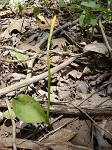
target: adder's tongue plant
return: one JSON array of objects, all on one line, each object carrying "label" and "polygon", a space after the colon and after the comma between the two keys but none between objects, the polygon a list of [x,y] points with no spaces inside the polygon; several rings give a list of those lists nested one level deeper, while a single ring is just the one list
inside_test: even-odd
[{"label": "adder's tongue plant", "polygon": [[[56,20],[56,16],[54,16],[52,22],[49,36],[47,44],[47,48],[46,52],[48,71],[48,97],[47,110],[47,114],[45,114],[45,113],[39,102],[38,102],[30,96],[29,95],[21,94],[16,97],[12,99],[12,106],[14,113],[15,116],[24,122],[29,123],[39,123],[44,122],[49,124],[50,105],[50,93],[51,81],[50,64],[50,60],[49,53],[51,40],[53,32],[54,26]],[[71,4],[65,6],[65,5],[62,6],[68,8],[66,9],[71,9],[72,7],[72,11],[74,8],[74,14],[77,12],[79,15],[79,22],[81,26],[91,25],[94,27],[97,23],[98,19],[102,17],[103,19],[107,19],[109,21],[111,20],[112,10],[112,0],[108,0],[108,4],[106,7],[102,7],[98,0],[97,1],[93,0],[85,0],[87,1],[81,0],[71,0]],[[34,16],[35,16],[39,13],[39,9],[37,8],[35,8],[33,12]],[[23,59],[20,57],[24,57],[19,54],[16,53],[15,55],[17,59]],[[25,62],[23,62],[22,65],[26,66]],[[59,2],[63,2],[65,1],[59,0]],[[4,115],[7,116],[7,113]],[[48,1],[49,0],[45,1],[48,2]]]},{"label": "adder's tongue plant", "polygon": [[54,26],[56,20],[56,16],[55,15],[52,21],[50,32],[49,39],[48,37],[47,50],[47,58],[48,72],[48,98],[47,111],[47,121],[49,125],[49,120],[50,106],[50,94],[51,80],[50,67],[50,60],[49,53],[51,40],[53,32]]},{"label": "adder's tongue plant", "polygon": [[[35,100],[35,99],[28,95],[24,94],[20,94],[16,97],[12,99],[12,108],[14,109],[12,109],[14,116],[13,115],[14,119],[16,117],[20,119],[22,121],[26,123],[40,123],[44,122],[49,124],[47,125],[51,125],[49,123],[50,104],[50,87],[51,82],[50,65],[50,60],[49,53],[51,40],[53,32],[55,22],[56,18],[56,16],[54,16],[51,26],[49,38],[48,37],[47,49],[46,54],[47,58],[48,74],[48,97],[47,112],[47,116],[45,113],[43,109],[39,103],[39,102]],[[7,113],[9,112],[7,110],[4,114],[4,118],[5,117],[8,119],[10,119],[10,117]]]}]

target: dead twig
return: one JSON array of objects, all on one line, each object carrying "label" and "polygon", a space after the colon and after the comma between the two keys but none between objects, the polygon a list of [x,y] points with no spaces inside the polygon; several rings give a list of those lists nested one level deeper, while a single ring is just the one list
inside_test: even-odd
[{"label": "dead twig", "polygon": [[[58,114],[58,115],[61,114],[66,115],[73,116],[77,117],[75,116],[83,116],[83,115],[79,110],[75,108],[70,108],[69,110],[69,107],[65,107],[64,102],[58,102],[57,106],[55,103],[54,107],[51,101],[52,106],[51,104],[50,111],[51,113]],[[88,108],[90,107],[88,106],[84,107],[79,107],[86,112],[91,116],[103,116],[101,115],[106,116],[111,116],[112,112],[112,108],[111,106],[103,107],[92,107]],[[46,105],[45,107],[44,105],[43,107],[46,112],[47,108]],[[60,104],[60,108],[59,106]]]},{"label": "dead twig", "polygon": [[101,30],[104,41],[108,49],[108,51],[110,59],[111,59],[111,55],[112,49],[109,44],[105,33],[102,25],[101,20],[99,20],[99,26]]},{"label": "dead twig", "polygon": [[10,103],[7,98],[5,98],[5,102],[7,106],[9,113],[10,118],[12,123],[12,136],[13,136],[12,140],[13,150],[17,150],[16,141],[16,126],[14,118],[12,112]]},{"label": "dead twig", "polygon": [[78,118],[78,117],[74,119],[72,119],[70,120],[65,123],[59,127],[49,132],[48,134],[44,135],[45,136],[40,139],[39,138],[39,142],[45,139],[50,135],[54,133],[64,127],[68,124],[72,122],[77,120]]},{"label": "dead twig", "polygon": [[112,81],[110,81],[108,82],[101,86],[101,87],[91,94],[89,95],[91,96],[89,96],[78,104],[77,106],[79,106],[86,101],[95,94],[99,92],[101,90],[103,90],[101,89],[112,83]]},{"label": "dead twig", "polygon": [[[87,116],[94,124],[96,126],[100,129],[104,131],[110,135],[112,136],[112,133],[105,129],[104,129],[97,124],[85,111],[80,108],[81,107],[75,106],[75,105],[70,103],[70,105],[73,105],[73,107],[77,108],[77,109]],[[69,103],[68,101],[67,103]]]},{"label": "dead twig", "polygon": [[17,150],[16,141],[16,126],[13,116],[11,109],[10,103],[9,103],[8,99],[5,98],[5,101],[8,108],[9,114],[11,119],[12,125],[12,132],[13,136],[12,140],[13,144],[13,150]]},{"label": "dead twig", "polygon": [[[27,74],[26,78],[27,80],[32,77],[33,63],[34,65],[35,58],[31,60],[30,60],[28,64]],[[20,90],[23,91],[27,90],[26,89],[26,87],[24,87]]]},{"label": "dead twig", "polygon": [[80,49],[82,49],[82,47],[74,40],[64,31],[62,31],[61,35],[72,45],[74,45]]}]

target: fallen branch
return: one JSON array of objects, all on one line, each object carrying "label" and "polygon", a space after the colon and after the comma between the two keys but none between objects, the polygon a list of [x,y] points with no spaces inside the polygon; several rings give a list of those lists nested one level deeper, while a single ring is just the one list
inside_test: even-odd
[{"label": "fallen branch", "polygon": [[[9,86],[4,88],[0,89],[0,96],[4,95],[8,93],[23,87],[27,86],[40,80],[44,79],[48,76],[48,72],[46,70],[46,72],[41,74],[37,76],[31,77],[33,78],[26,79],[20,82]],[[82,54],[77,54],[76,56],[72,57],[66,61],[59,65],[51,69],[51,75],[52,75],[57,72],[71,63]]]},{"label": "fallen branch", "polygon": [[112,55],[111,57],[112,49],[109,44],[105,33],[102,25],[101,20],[99,20],[99,26],[102,33],[103,38],[106,45],[107,46],[110,59],[111,59]]},{"label": "fallen branch", "polygon": [[[72,22],[69,22],[63,25],[64,26],[59,26],[55,31],[54,29],[53,35],[55,35],[62,31],[64,29],[71,26],[75,25],[79,20],[79,19],[76,20]],[[47,40],[49,36],[49,34],[45,36],[40,42],[35,45],[36,46],[41,48],[43,45]]]},{"label": "fallen branch", "polygon": [[[104,129],[97,124],[91,117],[89,113],[90,108],[89,110],[87,107],[84,111],[84,109],[74,105],[75,104],[72,104],[68,102],[66,102],[70,104],[68,105],[73,105],[73,107],[67,107],[69,106],[65,107],[62,108],[62,105],[61,108],[64,113],[65,111],[66,113],[68,109],[69,112],[72,108],[74,112],[75,108],[76,109],[81,113],[79,114],[83,114],[83,117],[85,115],[86,116],[93,122],[95,126],[96,126],[107,133],[112,136],[112,133],[109,131],[105,129]],[[92,114],[96,114],[96,112],[99,112],[99,108],[95,109],[97,108],[93,108],[92,111],[93,109]],[[112,108],[111,106],[111,111],[109,112],[109,116],[111,116],[112,114]],[[101,112],[104,113],[106,110],[105,109]],[[58,109],[61,109],[59,107],[58,105]],[[57,114],[57,110],[56,108],[56,112]],[[51,109],[50,112],[52,112]]]},{"label": "fallen branch", "polygon": [[13,146],[13,150],[17,150],[16,141],[16,126],[15,121],[13,117],[11,107],[9,102],[8,99],[5,99],[5,101],[7,105],[9,113],[11,119],[12,125],[12,133],[13,137],[12,140]]},{"label": "fallen branch", "polygon": [[[84,116],[84,115],[81,111],[76,108],[69,108],[69,105],[68,107],[64,107],[61,103],[59,108],[59,102],[58,105],[52,106],[54,105],[51,105],[50,110],[51,113],[59,114],[63,114],[75,116]],[[94,108],[84,107],[80,107],[81,109],[82,110],[88,114],[88,115],[93,116],[111,116],[112,114],[112,107],[111,106],[109,107],[102,107]],[[45,105],[44,107],[45,111],[47,107]]]}]

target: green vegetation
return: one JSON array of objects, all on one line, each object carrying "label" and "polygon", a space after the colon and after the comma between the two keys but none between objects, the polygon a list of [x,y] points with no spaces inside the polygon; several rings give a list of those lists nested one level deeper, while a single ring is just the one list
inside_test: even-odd
[{"label": "green vegetation", "polygon": [[111,20],[112,10],[112,0],[108,0],[107,2],[103,2],[103,4],[101,1],[95,0],[97,1],[93,0],[85,0],[87,1],[79,0],[71,0],[71,3],[69,5],[65,5],[63,0],[60,0],[59,3],[61,7],[65,7],[66,8],[70,10],[68,11],[74,11],[74,14],[78,14],[79,20],[80,25],[83,26],[90,25],[95,26],[97,23],[99,18],[102,18],[109,21]]},{"label": "green vegetation", "polygon": [[51,26],[50,34],[48,39],[47,48],[47,58],[48,72],[48,97],[47,110],[47,120],[48,118],[47,122],[49,123],[49,119],[50,107],[50,89],[51,85],[49,84],[51,84],[51,80],[50,67],[50,60],[49,53],[51,40],[53,32],[54,26],[56,20],[56,16],[54,16]]},{"label": "green vegetation", "polygon": [[[12,51],[11,53],[12,57],[14,57],[18,60],[23,60],[28,58],[29,57],[18,52]],[[25,68],[27,68],[27,63],[25,62],[21,62],[22,66]]]},{"label": "green vegetation", "polygon": [[[50,105],[50,93],[51,83],[50,64],[50,59],[49,55],[50,45],[54,27],[56,16],[54,16],[51,27],[50,34],[48,39],[47,48],[47,55],[46,53],[47,58],[48,74],[48,98],[47,109],[47,113],[46,115],[40,104],[30,96],[29,95],[21,94],[16,97],[12,99],[12,104],[14,113],[16,116],[18,118],[23,121],[27,123],[39,123],[44,122],[49,124]],[[102,4],[100,1],[90,0],[85,0],[87,1],[81,0],[71,0],[71,3],[67,5],[67,4],[64,3],[64,0],[59,0],[59,6],[70,10],[71,11],[74,18],[75,19],[76,19],[74,16],[75,13],[77,13],[77,19],[79,16],[79,22],[81,27],[86,27],[84,26],[91,25],[92,27],[96,27],[94,26],[97,25],[99,19],[101,19],[101,18],[106,21],[111,21],[112,11],[112,0],[107,0],[109,1],[105,4],[107,5]],[[28,7],[28,3],[26,3],[23,5],[22,5],[19,3],[15,3],[15,5],[18,9],[18,11],[21,15],[24,7]],[[13,52],[13,56],[20,60],[25,58],[24,55],[21,54],[16,52]],[[39,14],[40,10],[39,7],[35,6],[37,7],[32,7],[33,9],[33,14],[35,17]],[[27,65],[26,62],[22,62],[22,64],[26,69]],[[4,115],[6,118],[10,118],[6,112]],[[50,1],[47,0],[44,1],[47,5]]]},{"label": "green vegetation", "polygon": [[16,97],[12,99],[12,104],[13,110],[17,118],[18,118],[24,122],[27,123],[39,123],[46,122],[46,116],[44,111],[40,105],[38,101],[34,100],[31,96],[23,94],[21,94]]},{"label": "green vegetation", "polygon": [[[51,82],[50,65],[50,60],[49,53],[51,40],[53,32],[54,26],[56,20],[56,16],[54,16],[51,26],[50,33],[48,40],[47,47],[47,55],[46,53],[47,58],[48,74],[48,95],[47,112],[47,116],[46,116],[44,111],[40,104],[38,104],[40,103],[31,97],[31,96],[23,94],[20,94],[16,97],[12,99],[12,108],[14,109],[12,109],[14,116],[15,116],[21,120],[26,123],[40,123],[44,122],[49,124],[50,125],[49,121],[50,107],[50,92]],[[8,119],[11,117],[9,115],[7,110],[5,113],[4,111],[4,117]],[[18,59],[20,60],[23,55],[20,55],[20,53],[14,53],[17,58]],[[24,63],[23,65],[25,65]]]}]

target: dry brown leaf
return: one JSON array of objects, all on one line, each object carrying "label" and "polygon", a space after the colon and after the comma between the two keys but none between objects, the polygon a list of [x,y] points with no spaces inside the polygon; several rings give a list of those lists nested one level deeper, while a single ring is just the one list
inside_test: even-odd
[{"label": "dry brown leaf", "polygon": [[76,134],[75,132],[69,129],[66,129],[65,128],[58,130],[58,131],[51,135],[46,139],[43,140],[42,143],[48,144],[52,144],[55,145],[53,144],[59,145],[68,141],[73,138]]},{"label": "dry brown leaf", "polygon": [[13,19],[13,21],[12,19],[10,25],[9,23],[7,30],[8,28],[8,30],[10,34],[13,30],[17,30],[18,32],[23,33],[26,31],[25,28],[26,27],[30,26],[29,25],[28,22],[22,19],[16,20]]},{"label": "dry brown leaf", "polygon": [[64,99],[70,96],[71,93],[70,92],[69,86],[64,83],[63,82],[63,86],[59,87],[57,87],[57,91],[59,99]]},{"label": "dry brown leaf", "polygon": [[[39,150],[39,145],[34,142],[30,141],[32,140],[20,139],[16,139],[16,144],[18,148],[24,149],[35,150]],[[12,139],[13,138],[0,138],[0,149],[4,149],[5,150],[7,148],[12,147],[13,144]]]},{"label": "dry brown leaf", "polygon": [[101,97],[99,93],[98,95],[97,93],[93,95],[92,95],[89,100],[89,103],[87,104],[89,108],[92,107],[90,108],[94,107],[93,108],[95,107],[100,107],[98,106],[103,107],[108,107],[112,105],[112,101],[107,99],[110,99],[107,97]]},{"label": "dry brown leaf", "polygon": [[[95,135],[94,136],[96,137],[98,144],[98,149],[105,150],[111,150],[112,148],[112,143],[111,145],[112,141],[112,136],[111,136],[108,134],[103,130],[102,130],[96,126],[94,127],[95,129],[95,133],[94,131]],[[112,132],[112,118],[108,119],[110,120],[103,120],[97,124],[100,126],[100,127],[111,132]]]},{"label": "dry brown leaf", "polygon": [[23,43],[21,42],[17,47],[18,49],[25,50],[29,50],[30,49],[36,52],[37,53],[41,52],[40,51],[40,48],[36,46],[33,46],[28,43]]},{"label": "dry brown leaf", "polygon": [[[86,121],[84,120],[77,120],[73,122],[72,123],[67,125],[67,129],[72,129],[70,130],[76,131],[77,135],[73,138],[71,140],[72,144],[77,145],[83,146],[91,148],[92,147],[91,140],[91,121],[87,120]],[[80,150],[82,149],[77,149]]]},{"label": "dry brown leaf", "polygon": [[[107,94],[112,97],[112,84],[109,84],[107,87]],[[112,75],[109,79],[109,82],[112,82]]]},{"label": "dry brown leaf", "polygon": [[9,35],[9,32],[7,28],[5,31],[0,34],[0,37],[3,38],[3,37],[8,39],[8,38],[12,37]]},{"label": "dry brown leaf", "polygon": [[1,18],[8,17],[11,13],[12,15],[12,11],[10,10],[3,10],[1,11],[0,12],[0,16]]},{"label": "dry brown leaf", "polygon": [[51,59],[51,63],[58,64],[59,64],[60,60],[60,56],[52,56]]},{"label": "dry brown leaf", "polygon": [[52,39],[52,44],[51,49],[58,51],[63,50],[63,46],[66,46],[66,42],[67,42],[65,38],[61,37],[63,38]]},{"label": "dry brown leaf", "polygon": [[80,79],[82,75],[82,73],[76,70],[73,70],[71,71],[67,74],[74,78],[77,79],[75,78]]},{"label": "dry brown leaf", "polygon": [[76,83],[77,91],[82,93],[87,94],[88,92],[88,87],[86,83],[87,82],[77,80]]},{"label": "dry brown leaf", "polygon": [[112,73],[105,73],[101,75],[94,81],[91,81],[90,84],[94,86],[99,84],[106,80],[107,79],[112,75]]},{"label": "dry brown leaf", "polygon": [[[6,80],[10,81],[10,82],[14,82],[14,81],[20,81],[20,80],[25,79],[26,75],[23,74],[22,73],[10,73],[6,76]],[[11,81],[10,81],[11,80]]]},{"label": "dry brown leaf", "polygon": [[[68,147],[69,143],[68,145],[66,144],[71,142],[67,142],[65,143],[61,144],[63,145],[57,145],[51,146],[50,145],[51,149],[56,150],[74,150],[74,148],[73,148],[69,146]],[[81,150],[81,149],[80,148],[80,150]]]},{"label": "dry brown leaf", "polygon": [[83,75],[89,75],[91,72],[90,68],[86,66],[83,71],[82,74]]},{"label": "dry brown leaf", "polygon": [[[105,129],[109,131],[110,132],[112,132],[112,117],[110,117],[107,121],[105,127]],[[111,144],[112,142],[112,136],[105,132],[104,134],[104,138],[108,140],[106,141],[110,141]]]},{"label": "dry brown leaf", "polygon": [[109,56],[108,49],[105,45],[104,43],[100,43],[94,42],[91,44],[89,44],[85,46],[83,50],[85,51],[83,52],[93,52],[97,53],[102,54],[108,57]]},{"label": "dry brown leaf", "polygon": [[[52,21],[52,19],[46,18],[44,16],[40,15],[37,16],[37,21],[38,27],[44,30],[46,29],[50,29]],[[57,19],[54,26],[58,26],[59,23]]]},{"label": "dry brown leaf", "polygon": [[33,13],[32,8],[23,8],[22,13],[23,17],[24,15],[31,16]]},{"label": "dry brown leaf", "polygon": [[[50,93],[51,101],[53,102],[57,102],[58,96],[56,94],[52,93],[51,95]],[[38,94],[39,92],[40,96],[43,96],[48,97],[48,93],[42,90],[38,90]]]}]

